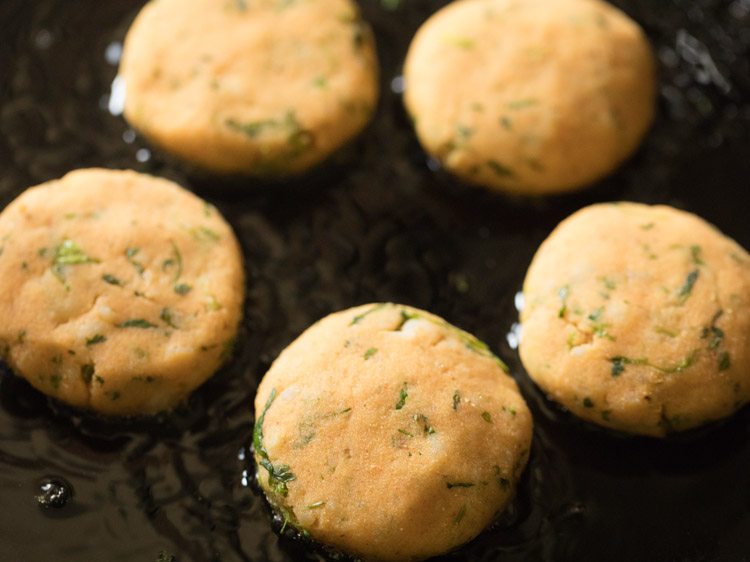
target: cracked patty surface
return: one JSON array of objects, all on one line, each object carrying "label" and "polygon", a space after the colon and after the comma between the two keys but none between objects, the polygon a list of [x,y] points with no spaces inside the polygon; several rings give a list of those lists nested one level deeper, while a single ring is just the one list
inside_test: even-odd
[{"label": "cracked patty surface", "polygon": [[120,71],[126,86],[124,114],[128,121],[150,140],[196,166],[219,173],[274,177],[300,173],[325,159],[363,129],[374,112],[378,96],[378,67],[373,36],[368,25],[362,20],[356,3],[346,0],[152,0],[141,10],[126,37]]},{"label": "cracked patty surface", "polygon": [[506,374],[504,365],[479,340],[427,312],[396,304],[369,304],[333,314],[313,325],[283,351],[262,380],[255,399],[256,421],[254,445],[260,483],[270,501],[288,522],[304,530],[319,541],[368,560],[415,560],[442,553],[475,537],[509,501],[527,460],[532,436],[532,417],[513,379]]},{"label": "cracked patty surface", "polygon": [[522,331],[520,357],[531,378],[553,399],[589,422],[627,432],[657,436],[691,428],[728,416],[750,400],[750,258],[743,248],[695,215],[669,207],[629,203],[598,204],[580,210],[562,222],[539,248],[528,270],[523,288],[525,305],[521,313]]},{"label": "cracked patty surface", "polygon": [[614,6],[599,0],[463,0],[451,3],[436,13],[419,29],[409,49],[403,70],[406,81],[405,102],[423,147],[462,180],[506,192],[534,195],[569,191],[586,186],[611,172],[637,149],[653,118],[656,96],[654,60],[648,41],[640,27]]},{"label": "cracked patty surface", "polygon": [[0,352],[12,369],[40,391],[74,406],[114,415],[149,414],[171,409],[214,373],[229,353],[241,315],[244,287],[242,257],[232,230],[215,208],[172,182],[133,172],[90,169],[72,172],[61,179],[28,189],[0,213]]}]

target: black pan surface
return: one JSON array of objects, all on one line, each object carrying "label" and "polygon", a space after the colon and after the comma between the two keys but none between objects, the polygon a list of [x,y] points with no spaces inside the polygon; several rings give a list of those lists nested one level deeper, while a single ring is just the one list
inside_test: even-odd
[{"label": "black pan surface", "polygon": [[[401,105],[397,80],[409,40],[421,22],[445,2],[421,0],[362,0],[362,8],[375,29],[382,65],[382,102],[372,127],[324,169],[282,185],[230,184],[197,176],[151,147],[108,111],[108,95],[122,38],[143,0],[3,0],[0,4],[0,207],[26,188],[83,166],[130,168],[175,179],[218,206],[236,230],[245,251],[248,286],[246,313],[234,360],[175,413],[152,420],[107,421],[76,412],[48,400],[0,366],[0,561],[29,562],[147,561],[168,560],[206,562],[321,560],[331,557],[287,536],[282,538],[254,484],[249,449],[254,389],[276,354],[308,325],[331,311],[370,301],[397,301],[428,309],[481,337],[509,364],[536,416],[535,440],[531,460],[513,505],[492,529],[444,560],[590,562],[737,562],[750,560],[750,409],[746,408],[725,423],[664,441],[614,435],[579,422],[546,400],[527,377],[508,338],[517,315],[513,302],[535,248],[562,218],[586,204],[620,199],[669,204],[701,214],[748,249],[750,232],[750,0],[617,0],[617,4],[644,26],[658,55],[660,70],[659,118],[640,152],[614,176],[579,195],[531,201],[511,199],[462,186],[432,167],[416,142]],[[67,483],[58,508],[39,506],[40,488],[50,478]]]}]

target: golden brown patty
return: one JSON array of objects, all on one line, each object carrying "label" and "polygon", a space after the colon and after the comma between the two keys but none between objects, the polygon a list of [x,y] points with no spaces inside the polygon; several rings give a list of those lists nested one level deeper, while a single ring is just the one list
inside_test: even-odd
[{"label": "golden brown patty", "polygon": [[149,414],[172,408],[215,372],[225,358],[238,327],[244,290],[242,258],[233,232],[215,208],[171,182],[132,172],[91,169],[72,172],[59,180],[28,189],[0,213],[0,351],[13,370],[39,390],[69,404],[107,414]]},{"label": "golden brown patty", "polygon": [[274,176],[298,173],[318,163],[363,129],[374,111],[378,94],[378,70],[373,38],[368,26],[361,20],[357,6],[350,0],[151,0],[138,15],[126,37],[120,72],[126,84],[125,117],[133,126],[158,145],[191,163],[214,172]]},{"label": "golden brown patty", "polygon": [[639,26],[616,8],[601,0],[459,0],[438,11],[417,32],[405,61],[405,104],[414,121],[418,137],[427,152],[441,160],[445,167],[465,181],[508,192],[532,195],[569,191],[590,184],[611,172],[638,147],[652,120],[655,103],[654,60],[647,40]]},{"label": "golden brown patty", "polygon": [[664,206],[622,203],[593,205],[577,212],[560,224],[537,251],[524,282],[525,307],[522,312],[521,358],[530,376],[554,399],[577,415],[596,424],[638,434],[661,436],[728,416],[750,399],[750,258],[745,250],[695,215]]},{"label": "golden brown patty", "polygon": [[475,537],[508,502],[527,460],[532,434],[532,417],[517,387],[499,360],[478,340],[428,312],[393,304],[369,304],[330,315],[309,328],[279,356],[261,382],[256,398],[255,458],[259,465],[259,481],[267,496],[286,519],[319,541],[368,560],[416,560],[445,552]]}]

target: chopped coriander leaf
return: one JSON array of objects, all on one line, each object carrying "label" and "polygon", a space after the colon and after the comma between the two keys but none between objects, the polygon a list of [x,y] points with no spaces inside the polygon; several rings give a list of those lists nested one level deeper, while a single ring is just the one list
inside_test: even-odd
[{"label": "chopped coriander leaf", "polygon": [[500,123],[503,129],[510,131],[512,128],[512,122],[510,118],[506,116],[502,116],[500,119]]},{"label": "chopped coriander leaf", "polygon": [[378,348],[370,348],[368,349],[367,349],[363,356],[365,360],[368,360],[378,352]]},{"label": "chopped coriander leaf", "polygon": [[490,169],[493,173],[500,177],[507,178],[512,178],[516,176],[512,169],[493,159],[494,160],[487,160],[486,164]]},{"label": "chopped coriander leaf", "polygon": [[50,376],[50,381],[52,385],[55,390],[58,390],[61,382],[61,376],[57,374],[55,374]]},{"label": "chopped coriander leaf", "polygon": [[320,75],[320,76],[315,77],[312,82],[313,86],[320,89],[325,89],[327,86],[327,80],[325,76]]},{"label": "chopped coriander leaf", "polygon": [[74,242],[66,238],[60,245],[55,248],[52,269],[53,275],[69,289],[64,274],[65,266],[72,265],[79,265],[100,263],[98,259],[89,256]]},{"label": "chopped coriander leaf", "polygon": [[128,247],[125,251],[126,258],[136,270],[138,274],[142,276],[145,270],[144,266],[140,262],[135,259],[135,257],[140,251],[140,249],[135,247]]},{"label": "chopped coriander leaf", "polygon": [[141,328],[145,329],[152,328],[156,328],[158,326],[144,319],[130,319],[116,325],[119,328]]},{"label": "chopped coriander leaf", "polygon": [[603,307],[600,307],[597,309],[592,313],[588,315],[588,319],[592,321],[593,322],[600,320],[602,315],[604,311]]},{"label": "chopped coriander leaf", "polygon": [[609,421],[611,416],[611,410],[605,410],[601,412],[602,419],[605,421]]},{"label": "chopped coriander leaf", "polygon": [[558,318],[563,318],[567,311],[567,300],[569,295],[570,289],[569,285],[565,285],[559,289],[558,294],[562,304],[558,312]]},{"label": "chopped coriander leaf", "polygon": [[95,372],[95,368],[93,364],[86,364],[81,366],[80,372],[81,376],[86,384],[90,384],[94,378]]},{"label": "chopped coriander leaf", "polygon": [[275,388],[273,388],[263,410],[257,419],[253,432],[253,446],[260,459],[259,463],[268,473],[268,483],[272,491],[282,496],[286,496],[288,492],[287,484],[296,478],[288,465],[273,465],[270,460],[269,456],[264,444],[263,427],[264,420],[268,411],[276,397],[277,393]]},{"label": "chopped coriander leaf", "polygon": [[383,303],[374,306],[362,313],[353,317],[349,325],[359,324],[364,318],[370,314],[382,309],[387,305]]},{"label": "chopped coriander leaf", "polygon": [[25,341],[27,335],[27,331],[26,330],[22,330],[18,332],[17,337],[17,342],[22,345]]},{"label": "chopped coriander leaf", "polygon": [[685,302],[691,294],[694,286],[699,277],[700,271],[698,270],[692,270],[688,275],[684,283],[680,288],[678,292],[678,299],[681,304]]},{"label": "chopped coriander leaf", "polygon": [[176,558],[174,554],[169,554],[165,551],[161,550],[159,554],[157,559],[156,562],[176,562]]},{"label": "chopped coriander leaf", "polygon": [[398,431],[400,433],[405,435],[409,437],[413,437],[415,436],[411,433],[403,429],[399,428]]},{"label": "chopped coriander leaf", "polygon": [[453,410],[456,411],[458,410],[461,401],[461,397],[460,394],[458,390],[456,390],[453,395]]},{"label": "chopped coriander leaf", "polygon": [[590,408],[594,407],[594,402],[589,397],[585,397],[583,400],[583,406],[586,408]]},{"label": "chopped coriander leaf", "polygon": [[166,324],[170,327],[177,329],[179,328],[174,322],[174,317],[173,319],[172,311],[168,308],[163,308],[160,315],[160,319]]},{"label": "chopped coriander leaf", "polygon": [[174,292],[182,296],[183,296],[189,293],[192,289],[191,285],[185,283],[182,283],[174,285]]},{"label": "chopped coriander leaf", "polygon": [[235,0],[235,5],[238,10],[244,13],[247,9],[247,5],[246,0]]},{"label": "chopped coriander leaf", "polygon": [[[211,229],[205,226],[196,226],[188,229],[189,234],[197,241],[202,242],[216,242],[221,239],[220,235]],[[180,275],[181,273],[181,258],[180,260]]]},{"label": "chopped coriander leaf", "polygon": [[105,342],[107,338],[103,335],[101,334],[97,334],[89,338],[86,339],[85,344],[87,347],[101,343]]},{"label": "chopped coriander leaf", "polygon": [[696,265],[705,265],[705,263],[701,257],[702,248],[698,245],[691,245],[690,249],[692,262]]},{"label": "chopped coriander leaf", "polygon": [[454,519],[454,524],[456,525],[460,524],[464,517],[466,513],[466,507],[467,506],[463,505],[458,512]]},{"label": "chopped coriander leaf", "polygon": [[701,339],[705,339],[711,336],[709,343],[709,349],[716,350],[722,344],[724,337],[724,331],[716,326],[716,323],[723,314],[723,310],[721,309],[717,311],[708,327],[704,327],[701,333]]},{"label": "chopped coriander leaf", "polygon": [[122,287],[124,283],[116,277],[110,274],[106,274],[102,275],[102,280],[109,284]]},{"label": "chopped coriander leaf", "polygon": [[729,369],[731,365],[730,354],[725,351],[720,353],[718,357],[718,367],[719,371],[724,371]]},{"label": "chopped coriander leaf", "polygon": [[182,275],[183,269],[183,262],[181,252],[173,240],[169,240],[170,244],[172,248],[172,252],[174,257],[163,261],[162,264],[162,271],[166,272],[175,266],[175,271],[171,282],[176,283]]},{"label": "chopped coriander leaf", "polygon": [[459,488],[468,488],[473,487],[476,485],[474,483],[468,482],[447,482],[446,485],[448,489]]},{"label": "chopped coriander leaf", "polygon": [[402,409],[404,406],[408,397],[408,387],[407,382],[404,382],[399,394],[399,399],[395,405],[395,409],[398,410]]},{"label": "chopped coriander leaf", "polygon": [[538,100],[534,98],[525,98],[509,102],[507,105],[508,108],[512,110],[516,110],[525,108],[533,106],[537,104]]},{"label": "chopped coriander leaf", "polygon": [[483,411],[481,414],[482,419],[488,423],[492,423],[492,419],[491,414],[487,411]]},{"label": "chopped coriander leaf", "polygon": [[621,356],[618,356],[607,359],[612,363],[611,373],[613,377],[617,377],[623,373],[626,365],[634,365],[632,364],[640,365],[645,364],[647,360],[643,359],[633,360],[629,358]]}]

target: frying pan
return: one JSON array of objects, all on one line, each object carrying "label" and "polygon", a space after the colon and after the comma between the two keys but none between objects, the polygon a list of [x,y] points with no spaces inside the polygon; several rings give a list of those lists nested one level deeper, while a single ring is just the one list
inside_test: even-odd
[{"label": "frying pan", "polygon": [[[175,412],[155,419],[108,420],[74,411],[44,397],[0,366],[0,561],[170,561],[207,562],[321,560],[333,555],[286,535],[282,536],[254,482],[249,444],[253,418],[252,401],[257,383],[276,355],[309,324],[331,311],[371,301],[396,301],[428,309],[484,339],[509,365],[535,415],[533,455],[514,502],[490,530],[443,560],[591,562],[686,562],[750,560],[750,411],[746,408],[724,423],[663,440],[621,436],[590,427],[548,401],[527,378],[509,336],[518,316],[513,302],[535,248],[561,219],[584,205],[612,199],[664,203],[698,213],[746,247],[750,246],[750,0],[635,0],[615,2],[645,28],[660,63],[659,117],[640,152],[610,178],[576,195],[535,200],[513,199],[458,184],[427,159],[419,147],[401,105],[398,76],[410,38],[422,22],[445,2],[421,0],[361,0],[364,13],[375,29],[382,66],[382,99],[376,118],[365,134],[320,170],[279,185],[220,181],[193,173],[149,145],[107,108],[122,38],[143,0],[4,0],[0,5],[0,206],[4,206],[25,188],[83,166],[131,168],[176,180],[216,204],[234,227],[243,245],[248,280],[245,316],[233,361]],[[40,506],[36,496],[49,478],[64,483],[72,496],[59,508]]]}]

